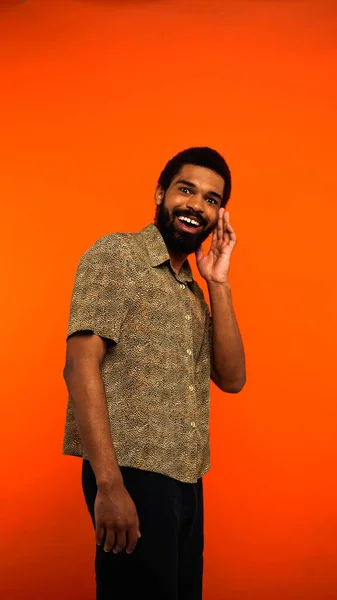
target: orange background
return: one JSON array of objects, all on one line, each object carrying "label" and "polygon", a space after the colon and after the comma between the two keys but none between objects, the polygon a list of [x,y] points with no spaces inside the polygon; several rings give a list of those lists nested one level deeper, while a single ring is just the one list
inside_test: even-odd
[{"label": "orange background", "polygon": [[191,145],[208,144],[225,155],[233,172],[233,195],[229,207],[239,241],[232,262],[231,276],[235,305],[246,347],[249,383],[239,397],[223,394],[212,386],[212,470],[205,480],[206,515],[205,600],[335,600],[337,596],[336,367],[336,270],[337,8],[336,1],[160,0],[2,0],[0,11],[1,79],[0,111],[1,117],[2,309],[2,429],[1,433],[2,501],[1,599],[6,600],[94,599],[94,538],[80,489],[80,459],[61,457],[66,391],[62,376],[69,302],[78,258],[97,238],[111,231],[136,231],[153,219],[153,192],[160,170],[174,153]]}]

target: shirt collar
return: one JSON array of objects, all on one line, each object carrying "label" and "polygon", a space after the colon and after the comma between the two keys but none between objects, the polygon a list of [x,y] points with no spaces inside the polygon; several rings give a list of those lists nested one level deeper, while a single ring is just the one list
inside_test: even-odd
[{"label": "shirt collar", "polygon": [[[160,232],[154,223],[151,223],[139,231],[145,243],[149,255],[151,267],[156,267],[170,260],[170,257],[165,242]],[[181,281],[192,282],[193,280],[192,272],[188,260],[186,259],[177,278]]]}]

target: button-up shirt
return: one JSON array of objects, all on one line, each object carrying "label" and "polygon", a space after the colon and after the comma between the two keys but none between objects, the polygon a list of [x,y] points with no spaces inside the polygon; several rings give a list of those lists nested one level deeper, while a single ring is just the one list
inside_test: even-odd
[{"label": "button-up shirt", "polygon": [[[211,317],[200,286],[194,281],[187,259],[178,274],[172,269],[166,245],[157,227],[152,223],[137,233],[113,233],[100,238],[82,257],[78,266],[71,302],[68,336],[80,331],[88,331],[112,341],[100,367],[106,395],[112,439],[119,465],[157,472],[184,482],[195,482],[210,469],[209,426],[209,407],[211,364]],[[63,454],[89,458],[78,431],[70,398],[68,399]]]}]

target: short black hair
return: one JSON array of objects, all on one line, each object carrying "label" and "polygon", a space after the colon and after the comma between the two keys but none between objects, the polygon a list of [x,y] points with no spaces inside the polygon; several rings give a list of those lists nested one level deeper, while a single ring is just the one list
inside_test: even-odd
[{"label": "short black hair", "polygon": [[182,151],[177,154],[171,159],[167,163],[160,175],[158,183],[165,191],[168,189],[173,179],[180,171],[184,164],[190,164],[207,168],[212,170],[218,174],[223,178],[225,183],[224,190],[224,195],[221,206],[226,206],[230,196],[232,187],[230,170],[225,160],[218,152],[211,148],[207,147],[193,147]]}]

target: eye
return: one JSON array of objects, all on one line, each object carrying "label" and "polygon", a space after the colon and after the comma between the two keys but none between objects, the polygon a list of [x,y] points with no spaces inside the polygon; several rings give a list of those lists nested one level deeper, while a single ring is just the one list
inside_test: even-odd
[{"label": "eye", "polygon": [[185,193],[189,194],[190,192],[190,190],[189,189],[185,187],[182,187],[178,189],[183,192],[184,193]]},{"label": "eye", "polygon": [[207,200],[211,202],[213,202],[213,204],[217,204],[217,201],[213,198],[208,198]]}]

